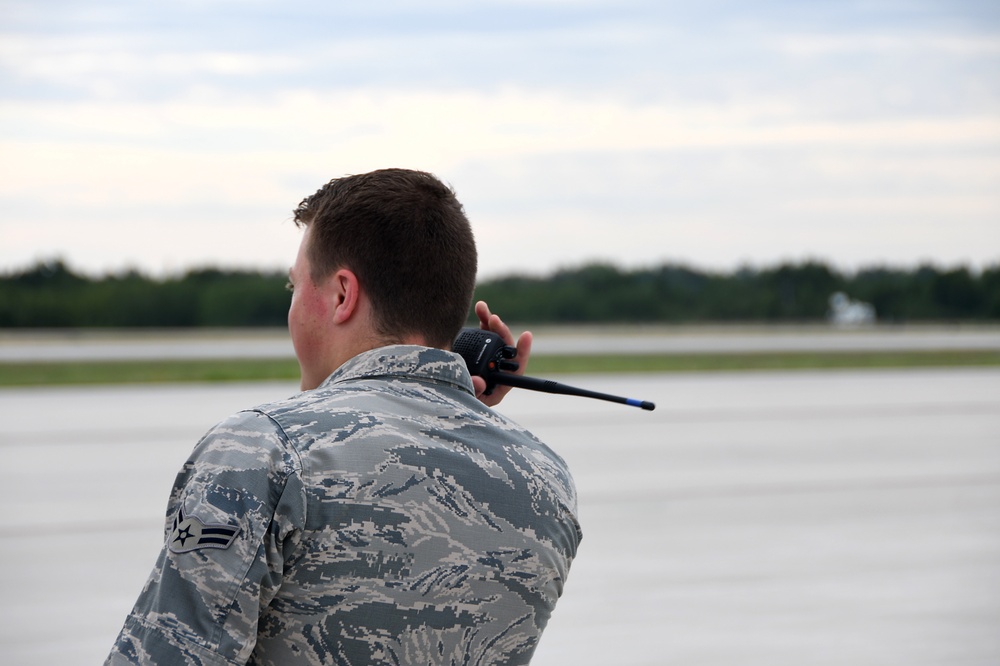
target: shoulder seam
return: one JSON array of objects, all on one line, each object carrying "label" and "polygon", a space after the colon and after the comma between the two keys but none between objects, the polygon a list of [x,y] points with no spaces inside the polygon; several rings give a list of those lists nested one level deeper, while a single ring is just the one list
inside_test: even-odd
[{"label": "shoulder seam", "polygon": [[303,470],[303,463],[301,454],[297,447],[293,444],[293,439],[276,419],[270,414],[260,408],[252,408],[243,410],[245,412],[256,413],[268,419],[275,427],[285,448],[293,454],[297,464],[295,469],[289,470],[291,472],[297,472],[301,473]]}]

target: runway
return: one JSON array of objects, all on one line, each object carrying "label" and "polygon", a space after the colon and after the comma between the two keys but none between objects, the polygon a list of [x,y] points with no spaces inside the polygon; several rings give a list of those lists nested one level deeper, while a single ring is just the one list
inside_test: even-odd
[{"label": "runway", "polygon": [[[944,325],[880,326],[849,328],[816,325],[640,326],[592,326],[535,327],[534,353],[550,355],[609,353],[614,354],[675,354],[785,352],[839,352],[979,350],[1000,350],[1000,327],[993,325]],[[0,331],[0,362],[213,359],[251,358],[294,358],[294,352],[287,331],[282,329],[170,330],[115,330],[111,331],[74,329],[66,331]]]},{"label": "runway", "polygon": [[[586,388],[657,402],[655,413],[586,399],[514,391],[500,409],[527,426],[565,457],[577,479],[585,537],[562,600],[536,654],[535,665],[888,665],[953,664],[995,666],[1000,658],[1000,368],[968,369],[552,377]],[[0,652],[6,665],[101,664],[159,551],[167,494],[174,475],[201,434],[231,411],[295,392],[293,384],[255,384],[26,389],[0,390],[0,448],[7,462],[0,470],[0,560],[7,575],[0,612]]]}]

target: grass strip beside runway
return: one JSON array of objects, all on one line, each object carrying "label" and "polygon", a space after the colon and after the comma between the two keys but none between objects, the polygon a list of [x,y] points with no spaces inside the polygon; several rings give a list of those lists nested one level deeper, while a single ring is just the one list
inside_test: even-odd
[{"label": "grass strip beside runway", "polygon": [[[531,357],[528,375],[542,377],[554,374],[789,370],[1000,366],[1000,352],[992,350],[922,351],[727,353],[576,355],[540,355]],[[37,386],[99,384],[213,382],[282,380],[298,380],[299,368],[295,359],[228,359],[214,360],[32,362],[0,362],[0,386]]]}]

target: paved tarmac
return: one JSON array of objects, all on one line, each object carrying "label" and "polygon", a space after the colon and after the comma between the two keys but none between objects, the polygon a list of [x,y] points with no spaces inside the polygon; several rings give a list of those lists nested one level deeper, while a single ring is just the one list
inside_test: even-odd
[{"label": "paved tarmac", "polygon": [[[585,536],[562,600],[536,655],[535,666],[578,665],[940,665],[996,666],[1000,657],[1000,368],[968,369],[552,377],[588,388],[657,402],[655,412],[591,400],[514,391],[500,408],[536,432],[567,459],[577,479]],[[294,392],[292,384],[262,384],[23,389],[0,390],[0,447],[6,463],[0,470],[0,561],[6,574],[0,606],[0,653],[3,664],[72,666],[101,663],[161,547],[164,504],[174,475],[199,436],[230,411]]]},{"label": "paved tarmac", "polygon": [[[704,353],[874,351],[954,350],[1000,350],[1000,327],[993,325],[935,325],[847,327],[819,326],[654,326],[620,326],[544,327],[537,329],[534,349],[538,354],[649,353]],[[286,330],[278,329],[248,329],[214,330],[191,329],[182,331],[80,331],[0,331],[0,362],[96,360],[267,358],[293,358],[294,352]]]}]

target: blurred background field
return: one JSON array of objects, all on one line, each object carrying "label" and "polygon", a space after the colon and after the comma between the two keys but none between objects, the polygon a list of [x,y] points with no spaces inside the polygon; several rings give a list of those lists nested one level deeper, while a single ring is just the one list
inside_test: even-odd
[{"label": "blurred background field", "polygon": [[[532,367],[537,372],[734,370],[846,367],[915,367],[989,365],[997,364],[997,332],[1000,328],[1000,268],[939,270],[929,265],[912,270],[874,269],[842,274],[817,261],[729,273],[699,271],[675,265],[626,271],[607,264],[592,264],[539,277],[513,275],[480,281],[476,293],[519,330],[527,320],[540,337]],[[136,273],[89,278],[56,261],[0,276],[0,385],[153,381],[221,381],[293,379],[298,371],[283,326],[287,308],[286,276],[279,273],[203,269],[172,278],[155,278]]]},{"label": "blurred background field", "polygon": [[[537,337],[528,374],[607,372],[648,372],[991,366],[1000,365],[1000,326],[974,325],[841,328],[829,326],[750,326],[627,326],[623,325],[531,326]],[[295,380],[299,369],[286,331],[280,329],[76,330],[23,330],[0,332],[0,386],[213,381]]]}]

